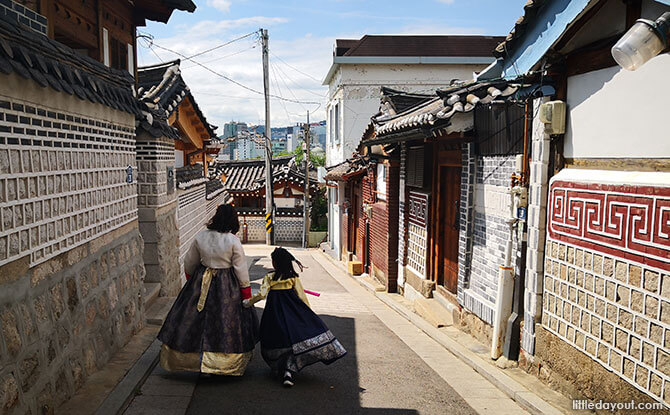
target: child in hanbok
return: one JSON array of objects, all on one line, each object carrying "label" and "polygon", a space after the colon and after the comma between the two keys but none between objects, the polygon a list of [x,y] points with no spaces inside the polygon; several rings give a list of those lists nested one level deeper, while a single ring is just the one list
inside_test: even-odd
[{"label": "child in hanbok", "polygon": [[302,266],[285,248],[276,248],[271,255],[274,271],[264,277],[259,293],[244,301],[245,306],[251,306],[262,299],[267,298],[260,325],[261,356],[275,373],[283,376],[283,385],[289,387],[294,385],[294,374],[306,366],[319,362],[329,364],[345,355],[346,351],[325,324],[311,309],[298,275],[291,264],[295,261],[302,271]]}]

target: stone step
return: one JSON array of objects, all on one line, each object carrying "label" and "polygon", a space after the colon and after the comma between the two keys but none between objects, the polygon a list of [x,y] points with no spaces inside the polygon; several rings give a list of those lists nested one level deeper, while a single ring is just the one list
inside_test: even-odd
[{"label": "stone step", "polygon": [[452,315],[452,321],[458,321],[459,319],[460,307],[459,309],[458,301],[455,295],[449,292],[442,286],[438,285],[433,293],[433,298]]},{"label": "stone step", "polygon": [[151,325],[157,325],[162,326],[165,320],[165,318],[170,310],[176,298],[177,297],[158,297],[154,302],[146,311],[147,319],[147,323]]},{"label": "stone step", "polygon": [[148,309],[154,302],[158,298],[160,291],[161,287],[161,283],[156,283],[144,282],[144,301],[145,309]]},{"label": "stone step", "polygon": [[454,323],[453,313],[448,310],[444,307],[438,301],[434,299],[419,298],[414,301],[414,311],[422,317],[433,326],[439,328],[439,327],[452,326]]}]

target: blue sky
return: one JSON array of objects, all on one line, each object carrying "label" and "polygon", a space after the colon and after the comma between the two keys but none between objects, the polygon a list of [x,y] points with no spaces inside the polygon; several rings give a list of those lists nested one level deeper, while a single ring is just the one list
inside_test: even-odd
[{"label": "blue sky", "polygon": [[[193,13],[175,11],[167,24],[150,22],[138,31],[152,36],[154,45],[149,49],[150,41],[140,39],[138,54],[139,65],[148,65],[180,57],[157,46],[165,47],[187,56],[206,50],[263,27],[268,29],[270,37],[271,93],[293,99],[323,104],[301,104],[271,100],[272,126],[282,126],[304,121],[306,110],[315,111],[312,119],[323,119],[326,88],[316,81],[323,79],[332,61],[332,49],[335,38],[359,38],[366,34],[471,34],[506,35],[523,11],[524,0],[454,0],[374,1],[332,0],[312,1],[288,0],[196,0],[197,10]],[[182,60],[182,72],[196,99],[210,122],[220,126],[231,119],[262,124],[263,114],[262,96],[238,86],[190,62]],[[254,35],[194,58],[209,68],[256,90],[262,91],[261,53]]]}]

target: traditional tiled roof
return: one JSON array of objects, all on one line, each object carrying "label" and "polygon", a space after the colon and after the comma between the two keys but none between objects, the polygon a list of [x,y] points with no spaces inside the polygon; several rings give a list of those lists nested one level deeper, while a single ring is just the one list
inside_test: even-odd
[{"label": "traditional tiled roof", "polygon": [[548,0],[528,0],[524,6],[524,15],[518,18],[514,26],[507,36],[495,47],[494,56],[499,57],[505,57],[514,47],[515,43],[525,32],[527,26],[536,16],[539,10]]},{"label": "traditional tiled roof", "polygon": [[165,23],[168,21],[174,9],[190,12],[195,11],[196,5],[190,0],[153,0],[149,1],[143,0],[134,1],[138,16],[143,16],[148,19]]},{"label": "traditional tiled roof", "polygon": [[[235,193],[252,193],[261,192],[265,185],[265,163],[263,159],[255,159],[251,160],[231,161],[217,162],[215,177],[221,177],[222,174],[224,179],[223,185],[228,194]],[[304,184],[305,178],[304,173],[296,161],[294,156],[275,157],[272,161],[273,181],[275,183],[286,180],[297,183]],[[313,191],[317,186],[317,175],[315,169],[310,169],[310,186]]]},{"label": "traditional tiled roof", "polygon": [[359,156],[355,155],[354,157],[327,169],[328,171],[324,178],[329,181],[344,181],[366,170],[368,166],[367,161]]},{"label": "traditional tiled roof", "polygon": [[156,65],[138,68],[138,94],[141,101],[155,112],[167,118],[176,111],[180,103],[187,97],[188,97],[197,115],[202,121],[210,137],[215,137],[215,127],[208,123],[191,92],[181,75],[180,68],[180,59]]},{"label": "traditional tiled roof", "polygon": [[340,39],[336,40],[336,56],[364,56],[368,57],[377,56],[387,57],[392,56],[419,57],[447,57],[451,56],[458,57],[485,57],[492,56],[493,49],[505,38],[498,36],[458,35],[365,35],[360,40]]},{"label": "traditional tiled roof", "polygon": [[182,189],[187,189],[199,185],[210,180],[204,177],[203,169],[202,165],[196,164],[186,166],[176,169],[177,188]]},{"label": "traditional tiled roof", "polygon": [[133,96],[134,78],[126,71],[113,69],[64,45],[9,19],[2,15],[0,19],[0,72],[7,74],[14,73],[26,79],[32,79],[40,85],[94,103],[98,103],[125,112],[141,116],[141,106]]},{"label": "traditional tiled roof", "polygon": [[225,190],[222,182],[219,177],[214,179],[210,180],[206,183],[206,200],[210,200],[217,196]]},{"label": "traditional tiled roof", "polygon": [[403,113],[392,116],[381,114],[372,119],[375,126],[375,133],[377,138],[390,134],[416,128],[426,127],[430,128],[442,124],[446,125],[456,113],[467,113],[473,110],[477,105],[481,105],[502,102],[508,99],[516,97],[521,90],[532,86],[515,83],[510,83],[503,81],[492,81],[490,82],[474,82],[469,84],[456,86],[436,92],[434,98],[407,110]]},{"label": "traditional tiled roof", "polygon": [[401,113],[412,107],[428,101],[434,97],[434,94],[430,95],[426,94],[414,93],[396,90],[386,87],[381,87],[381,100],[382,112],[387,112],[395,114]]}]

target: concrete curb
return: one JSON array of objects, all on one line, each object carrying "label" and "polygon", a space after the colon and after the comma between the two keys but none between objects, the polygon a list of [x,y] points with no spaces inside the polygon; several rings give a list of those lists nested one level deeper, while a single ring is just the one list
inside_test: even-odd
[{"label": "concrete curb", "polygon": [[477,372],[530,413],[540,415],[560,415],[564,413],[547,402],[521,384],[510,377],[500,369],[481,360],[478,356],[456,341],[440,331],[427,322],[421,317],[394,300],[386,292],[377,292],[372,285],[361,279],[351,276],[338,261],[321,252],[321,254],[337,267],[356,281],[392,309],[405,318]]},{"label": "concrete curb", "polygon": [[122,414],[135,396],[136,392],[148,377],[159,361],[159,355],[161,344],[158,340],[154,340],[152,344],[149,346],[124,377],[116,386],[103,402],[97,410],[95,415],[113,415]]}]

